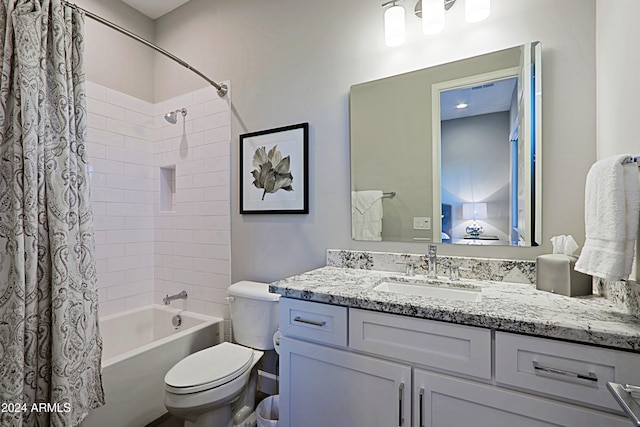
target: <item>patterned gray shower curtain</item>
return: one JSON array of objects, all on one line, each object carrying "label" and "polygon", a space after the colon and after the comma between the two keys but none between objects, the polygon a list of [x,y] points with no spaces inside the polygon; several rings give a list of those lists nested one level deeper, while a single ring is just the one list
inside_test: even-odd
[{"label": "patterned gray shower curtain", "polygon": [[0,354],[0,426],[77,426],[90,410],[105,403],[101,382],[101,361],[102,343],[98,328],[93,222],[90,202],[89,171],[86,149],[86,101],[83,56],[84,17],[61,4],[60,0],[1,0],[0,11]]}]

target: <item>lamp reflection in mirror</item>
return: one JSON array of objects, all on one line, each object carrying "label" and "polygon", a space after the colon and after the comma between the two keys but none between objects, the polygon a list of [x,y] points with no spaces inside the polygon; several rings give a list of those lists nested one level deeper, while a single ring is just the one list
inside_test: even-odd
[{"label": "lamp reflection in mirror", "polygon": [[396,0],[382,4],[385,7],[391,4],[391,6],[384,12],[385,36],[385,42],[386,46],[393,47],[403,44],[405,40],[405,13],[404,8],[396,4]]},{"label": "lamp reflection in mirror", "polygon": [[477,224],[477,220],[487,220],[487,203],[464,203],[462,207],[463,209],[463,219],[468,220],[473,220],[472,224],[466,227],[466,231],[468,235],[476,237],[483,233],[483,227]]}]

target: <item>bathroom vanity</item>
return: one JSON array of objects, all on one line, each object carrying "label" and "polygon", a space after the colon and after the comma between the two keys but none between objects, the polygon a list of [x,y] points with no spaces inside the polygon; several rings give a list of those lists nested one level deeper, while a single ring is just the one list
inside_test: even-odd
[{"label": "bathroom vanity", "polygon": [[[631,425],[607,390],[606,382],[640,384],[640,320],[621,311],[608,301],[598,296],[571,298],[539,291],[531,283],[513,283],[488,280],[448,283],[444,278],[431,285],[420,274],[414,277],[383,271],[328,266],[271,284],[271,291],[280,294],[280,327],[282,334],[280,349],[280,425],[286,427],[309,426],[451,426],[455,425],[498,426],[627,426]],[[380,288],[382,282],[451,289],[440,297],[418,296],[401,288]],[[479,298],[471,299],[456,294],[457,290],[480,293]]]}]

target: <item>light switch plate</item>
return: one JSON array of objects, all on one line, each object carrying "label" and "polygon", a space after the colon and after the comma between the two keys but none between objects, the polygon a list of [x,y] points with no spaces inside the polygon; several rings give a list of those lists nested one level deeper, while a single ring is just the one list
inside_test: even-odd
[{"label": "light switch plate", "polygon": [[414,217],[413,220],[413,229],[416,230],[430,230],[431,228],[431,217]]}]

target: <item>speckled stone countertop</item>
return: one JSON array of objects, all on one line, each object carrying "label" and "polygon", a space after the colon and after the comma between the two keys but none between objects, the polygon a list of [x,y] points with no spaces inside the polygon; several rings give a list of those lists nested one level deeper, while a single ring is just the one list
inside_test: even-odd
[{"label": "speckled stone countertop", "polygon": [[406,277],[402,273],[328,266],[272,283],[270,287],[271,291],[287,297],[428,319],[488,328],[504,331],[598,345],[640,352],[640,319],[625,312],[606,299],[596,295],[581,297],[567,297],[537,290],[534,284],[462,279],[459,283],[448,283],[444,277],[439,286],[481,287],[481,301],[474,302],[405,295],[373,290],[376,285],[387,279],[407,280],[420,282],[426,280],[425,276]]}]

